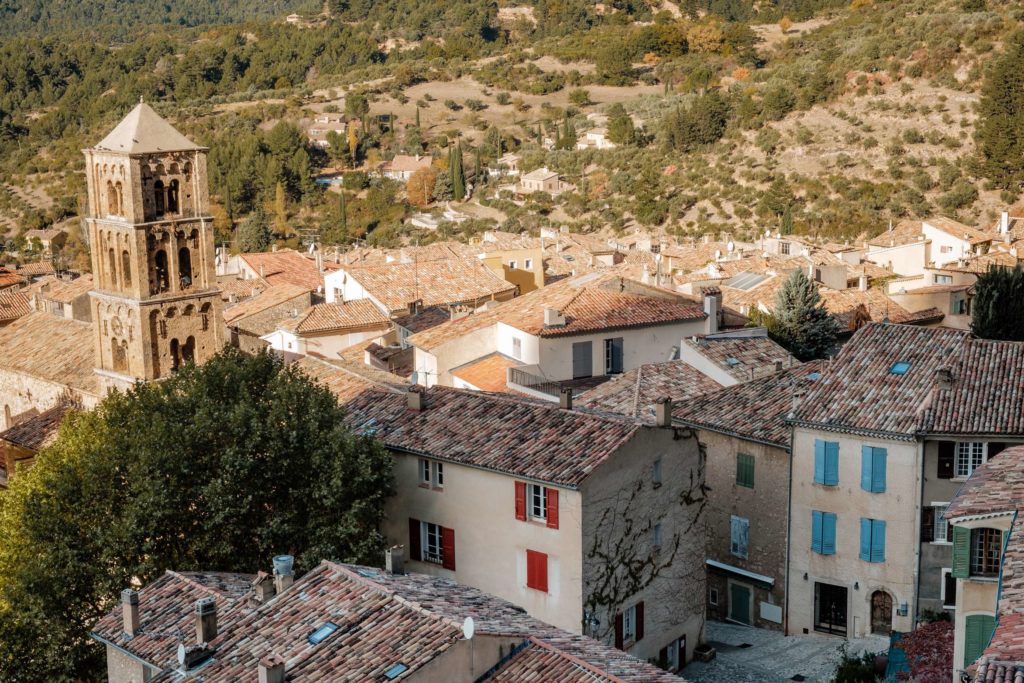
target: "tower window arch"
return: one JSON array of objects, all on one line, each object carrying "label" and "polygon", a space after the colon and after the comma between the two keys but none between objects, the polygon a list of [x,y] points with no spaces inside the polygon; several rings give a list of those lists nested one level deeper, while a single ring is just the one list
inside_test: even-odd
[{"label": "tower window arch", "polygon": [[170,340],[170,349],[171,371],[175,372],[179,369],[181,361],[180,352],[180,345],[177,337]]},{"label": "tower window arch", "polygon": [[191,252],[187,246],[179,248],[178,257],[178,265],[180,285],[180,289],[189,289],[192,284],[192,275]]},{"label": "tower window arch", "polygon": [[[119,181],[115,183],[114,188],[116,193],[117,205],[117,210],[116,215],[120,216],[124,216],[123,187],[122,183]],[[122,169],[122,176],[123,174],[123,167]]]},{"label": "tower window arch", "polygon": [[116,266],[116,258],[114,249],[112,247],[108,249],[108,259],[110,283],[111,287],[117,287],[118,281]]},{"label": "tower window arch", "polygon": [[113,182],[108,180],[106,184],[107,206],[107,215],[119,215],[118,208],[118,202],[117,191]]},{"label": "tower window arch", "polygon": [[155,293],[167,291],[169,287],[168,261],[166,252],[162,249],[158,249],[154,255],[154,277]]},{"label": "tower window arch", "polygon": [[196,344],[194,336],[189,336],[181,347],[181,359],[183,363],[195,363],[195,346]]},{"label": "tower window arch", "polygon": [[158,216],[162,216],[165,212],[165,192],[163,180],[156,180],[153,185],[154,207],[155,214]]},{"label": "tower window arch", "polygon": [[125,286],[131,286],[132,280],[130,255],[128,250],[122,250],[122,273]]},{"label": "tower window arch", "polygon": [[167,213],[177,213],[179,210],[179,183],[177,179],[174,179],[170,181],[167,193]]}]

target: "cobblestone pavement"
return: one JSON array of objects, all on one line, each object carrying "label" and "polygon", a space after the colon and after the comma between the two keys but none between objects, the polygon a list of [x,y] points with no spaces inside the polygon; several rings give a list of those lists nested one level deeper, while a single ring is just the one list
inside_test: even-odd
[{"label": "cobblestone pavement", "polygon": [[781,683],[796,679],[817,683],[829,683],[845,643],[851,655],[867,651],[876,652],[887,650],[888,640],[882,636],[847,640],[832,637],[800,636],[784,636],[778,632],[709,620],[706,625],[706,639],[717,651],[717,658],[709,663],[692,662],[681,674],[686,680],[695,683]]}]

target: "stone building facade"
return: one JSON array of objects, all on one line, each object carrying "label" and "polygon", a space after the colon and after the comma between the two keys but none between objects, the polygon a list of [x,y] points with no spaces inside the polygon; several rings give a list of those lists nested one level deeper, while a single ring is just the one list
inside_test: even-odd
[{"label": "stone building facade", "polygon": [[221,302],[215,279],[215,253],[207,183],[206,149],[189,141],[142,102],[95,148],[85,150],[89,215],[87,219],[95,284],[92,303],[97,371],[105,387],[126,387],[138,379],[151,380],[167,376],[185,362],[203,362],[222,347]]}]

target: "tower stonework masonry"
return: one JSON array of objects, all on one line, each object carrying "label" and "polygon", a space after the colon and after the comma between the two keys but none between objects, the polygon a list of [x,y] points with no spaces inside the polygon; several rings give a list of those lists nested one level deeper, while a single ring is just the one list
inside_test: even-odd
[{"label": "tower stonework masonry", "polygon": [[203,362],[221,349],[223,338],[220,294],[216,286],[214,239],[209,207],[206,150],[184,137],[150,107],[140,102],[98,145],[85,151],[88,192],[88,225],[95,289],[91,294],[96,352],[96,370],[106,388],[126,388],[138,380],[153,380],[169,376],[186,362]]}]

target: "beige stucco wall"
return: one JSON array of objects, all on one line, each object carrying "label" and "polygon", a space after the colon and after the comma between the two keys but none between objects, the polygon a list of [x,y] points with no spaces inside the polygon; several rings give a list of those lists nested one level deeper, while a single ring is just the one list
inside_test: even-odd
[{"label": "beige stucco wall", "polygon": [[[698,435],[706,455],[706,481],[710,489],[707,516],[707,558],[775,579],[772,587],[735,574],[709,569],[709,589],[716,588],[718,595],[718,606],[709,606],[709,615],[721,619],[728,618],[730,594],[728,584],[730,580],[749,587],[752,598],[753,625],[781,630],[783,624],[761,617],[760,602],[781,606],[785,605],[785,572],[790,476],[788,452],[783,449],[700,429]],[[749,520],[747,559],[739,558],[731,553],[731,518],[735,515]],[[736,484],[737,453],[752,455],[755,461],[754,488],[749,488]]]},{"label": "beige stucco wall", "polygon": [[151,678],[149,671],[141,662],[108,645],[106,649],[108,676],[108,683],[147,683]]},{"label": "beige stucco wall", "polygon": [[[431,563],[409,562],[409,570],[450,578],[513,602],[535,617],[569,631],[581,632],[582,600],[581,500],[579,492],[559,488],[559,529],[549,529],[543,523],[517,520],[515,514],[515,477],[449,462],[444,463],[445,486],[443,490],[423,488],[418,485],[418,457],[395,452],[396,495],[389,499],[384,530],[390,543],[408,546],[409,517],[433,523],[455,530],[456,568],[453,572]],[[548,554],[548,594],[526,586],[526,549]]]},{"label": "beige stucco wall", "polygon": [[[690,430],[645,427],[613,458],[602,464],[586,479],[581,489],[583,500],[584,605],[597,595],[612,596],[614,600],[599,605],[595,611],[600,624],[586,633],[613,646],[615,614],[643,599],[645,605],[645,638],[634,644],[625,643],[627,652],[641,659],[656,658],[663,647],[685,635],[688,661],[702,637],[705,603],[704,544],[702,502],[703,471],[697,438]],[[629,594],[620,582],[627,574],[627,562],[647,559],[652,551],[652,527],[656,522],[662,525],[662,549],[655,555],[654,562],[662,567],[657,576],[637,593]],[[607,563],[599,556],[604,552],[613,559],[616,580],[604,582]],[[653,463],[662,460],[662,486],[656,487],[652,480]],[[676,539],[679,548],[671,555]],[[692,503],[683,501],[690,494]]]},{"label": "beige stucco wall", "polygon": [[[911,631],[916,607],[915,603],[921,482],[920,445],[916,442],[888,441],[832,432],[819,432],[797,426],[794,431],[789,584],[788,634],[814,633],[814,582],[844,586],[848,589],[847,626],[849,636],[859,637],[870,633],[870,601],[873,591],[884,590],[893,598],[893,630]],[[887,447],[887,487],[885,493],[869,493],[861,489],[861,445]],[[823,486],[813,482],[815,437],[839,443],[839,486]],[[885,561],[879,564],[859,559],[861,517],[886,521]],[[822,555],[811,551],[813,510],[837,513],[836,550],[835,555]],[[899,604],[908,603],[908,616],[897,616]]]},{"label": "beige stucco wall", "polygon": [[56,406],[64,396],[68,396],[81,402],[84,408],[90,409],[100,402],[101,395],[71,390],[65,385],[41,379],[9,369],[0,369],[0,430],[13,426],[13,420],[9,425],[5,416],[9,413],[12,418],[34,409],[41,412]]},{"label": "beige stucco wall", "polygon": [[453,339],[430,350],[426,350],[416,347],[414,353],[414,366],[418,383],[429,387],[437,384],[443,386],[452,386],[452,378],[450,370],[488,354],[496,350],[496,334],[494,324]]},{"label": "beige stucco wall", "polygon": [[930,243],[926,241],[921,241],[884,248],[875,248],[865,253],[865,259],[882,267],[890,269],[893,273],[904,276],[921,275],[929,261],[930,249]]}]

